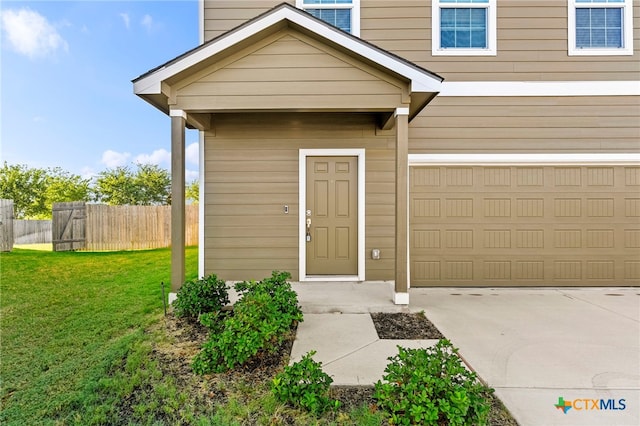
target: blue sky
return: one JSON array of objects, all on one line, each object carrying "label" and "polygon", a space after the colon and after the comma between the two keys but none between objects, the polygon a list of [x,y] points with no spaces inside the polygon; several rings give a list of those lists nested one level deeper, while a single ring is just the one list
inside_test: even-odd
[{"label": "blue sky", "polygon": [[[106,169],[138,162],[153,163],[170,169],[170,121],[168,117],[133,94],[131,80],[198,45],[198,0],[160,1],[1,1],[0,92],[0,159],[11,164],[25,164],[31,167],[60,167],[73,173],[87,177]],[[197,131],[188,131],[186,136],[187,152],[187,180],[197,178]]]}]

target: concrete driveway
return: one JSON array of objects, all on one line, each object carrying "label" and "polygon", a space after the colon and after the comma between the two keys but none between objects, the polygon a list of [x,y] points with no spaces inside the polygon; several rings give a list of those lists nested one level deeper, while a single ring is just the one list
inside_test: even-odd
[{"label": "concrete driveway", "polygon": [[[453,343],[472,367],[493,388],[521,425],[640,425],[640,288],[572,289],[411,289],[411,311],[424,310],[427,316]],[[555,407],[564,403],[566,410]]]},{"label": "concrete driveway", "polygon": [[[422,311],[459,350],[467,362],[492,388],[521,425],[607,425],[640,425],[640,288],[484,289],[437,288],[433,289],[410,289],[410,312]],[[428,347],[436,341],[392,341],[378,339],[369,312],[408,311],[391,303],[392,284],[387,282],[361,283],[294,283],[305,315],[292,350],[292,362],[310,350],[316,350],[315,360],[323,362],[323,369],[333,377],[335,384],[372,384],[382,377],[387,357],[397,354],[396,344],[412,347]]]}]

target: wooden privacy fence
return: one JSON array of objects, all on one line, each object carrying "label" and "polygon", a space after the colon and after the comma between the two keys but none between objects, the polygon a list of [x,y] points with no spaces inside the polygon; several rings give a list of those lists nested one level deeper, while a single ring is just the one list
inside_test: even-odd
[{"label": "wooden privacy fence", "polygon": [[[167,247],[171,245],[171,206],[113,206],[79,203],[57,203],[54,207],[53,232],[54,251],[72,250],[105,251],[147,249]],[[198,205],[188,205],[185,210],[186,245],[198,245]]]},{"label": "wooden privacy fence", "polygon": [[14,241],[13,225],[14,215],[13,200],[0,199],[0,251],[11,251],[13,247]]},{"label": "wooden privacy fence", "polygon": [[14,234],[14,244],[44,244],[52,242],[52,220],[14,220],[13,230]]}]

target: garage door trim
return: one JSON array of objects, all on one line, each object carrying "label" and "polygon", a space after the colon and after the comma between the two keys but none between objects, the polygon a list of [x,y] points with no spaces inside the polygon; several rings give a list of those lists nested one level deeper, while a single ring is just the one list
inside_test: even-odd
[{"label": "garage door trim", "polygon": [[596,163],[604,165],[612,164],[619,165],[635,165],[640,164],[640,153],[550,153],[546,154],[532,153],[507,154],[503,153],[489,154],[465,154],[446,153],[442,154],[409,154],[409,166],[446,165],[460,165],[464,164],[485,165],[503,165],[507,164],[512,166],[536,164],[541,165],[568,164],[585,164]]}]

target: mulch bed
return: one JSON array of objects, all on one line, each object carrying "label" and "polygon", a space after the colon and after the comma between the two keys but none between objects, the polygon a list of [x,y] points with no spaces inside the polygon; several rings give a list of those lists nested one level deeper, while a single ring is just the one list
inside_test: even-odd
[{"label": "mulch bed", "polygon": [[380,339],[406,340],[427,339],[443,339],[444,337],[440,331],[421,313],[416,313],[412,314],[406,313],[372,313],[371,315],[377,332]]},{"label": "mulch bed", "polygon": [[[263,383],[274,377],[288,362],[295,336],[295,329],[273,354],[262,353],[244,365],[228,373],[200,376],[194,374],[191,368],[192,360],[208,337],[208,330],[197,322],[184,320],[169,313],[152,332],[160,332],[168,336],[164,343],[154,346],[153,355],[157,360],[164,374],[174,377],[177,385],[191,396],[191,404],[201,407],[205,412],[200,414],[211,414],[215,412],[215,405],[227,402],[227,387],[229,383]],[[440,332],[423,314],[395,313],[371,313],[378,334],[381,339],[439,339],[444,337]],[[332,397],[341,401],[342,405],[346,410],[364,405],[375,411],[376,402],[373,396],[374,386],[334,386],[331,391]],[[504,408],[500,400],[494,397],[489,425],[506,426],[518,426],[515,421]],[[120,413],[125,414],[135,406],[136,400],[125,400],[120,403]],[[285,424],[293,423],[293,419],[283,419]],[[144,392],[139,392],[140,397],[144,397]]]}]

